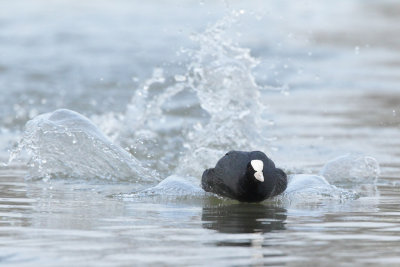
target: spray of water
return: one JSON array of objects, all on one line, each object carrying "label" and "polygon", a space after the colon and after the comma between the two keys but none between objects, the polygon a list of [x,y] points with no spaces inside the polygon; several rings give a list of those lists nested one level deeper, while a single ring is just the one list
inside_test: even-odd
[{"label": "spray of water", "polygon": [[226,35],[227,29],[235,23],[238,13],[233,13],[206,30],[204,33],[192,37],[199,45],[199,49],[192,52],[192,60],[187,73],[187,83],[196,93],[201,107],[209,114],[210,120],[204,124],[197,124],[188,134],[185,141],[186,153],[180,160],[177,173],[193,175],[199,170],[212,166],[221,155],[230,150],[246,150],[261,149],[260,144],[265,144],[266,140],[262,134],[265,124],[262,120],[262,115],[265,109],[260,100],[260,88],[255,81],[252,70],[259,62],[250,55],[250,50],[241,47]]},{"label": "spray of water", "polygon": [[229,150],[238,149],[248,150],[257,149],[263,150],[268,142],[265,132],[267,123],[262,120],[262,116],[265,112],[265,108],[260,99],[260,87],[256,84],[252,71],[259,62],[250,55],[250,50],[241,47],[230,38],[228,31],[238,20],[240,13],[233,12],[202,32],[191,37],[197,46],[195,49],[186,49],[182,52],[190,59],[184,74],[177,74],[172,77],[166,77],[163,70],[159,68],[155,69],[151,78],[146,81],[135,93],[119,125],[119,133],[116,140],[122,147],[127,147],[132,154],[147,166],[157,170],[164,175],[177,174],[184,176],[194,176],[199,177],[204,168],[212,166],[220,156]]},{"label": "spray of water", "polygon": [[24,134],[16,149],[11,154],[10,161],[16,157],[23,151],[27,151],[29,155],[28,165],[30,178],[39,178],[48,179],[52,177],[63,177],[96,178],[115,180],[128,180],[132,182],[142,182],[157,181],[158,177],[157,173],[146,169],[133,156],[123,149],[115,145],[102,133],[98,129],[92,122],[85,117],[73,111],[64,109],[40,115],[29,121],[26,125],[26,129]]},{"label": "spray of water", "polygon": [[[236,23],[239,14],[234,12],[208,28],[205,32],[192,36],[198,47],[185,52],[190,61],[185,72],[171,77],[165,77],[163,70],[158,68],[154,70],[153,76],[144,83],[135,93],[123,116],[106,114],[107,126],[113,128],[108,131],[106,127],[99,127],[111,135],[113,141],[121,146],[116,146],[106,137],[87,119],[76,113],[64,111],[39,116],[27,123],[26,132],[16,151],[11,155],[12,160],[21,150],[26,149],[30,155],[31,176],[44,177],[49,175],[103,177],[111,178],[131,176],[136,177],[145,177],[144,173],[156,170],[164,177],[174,173],[179,175],[200,177],[204,168],[209,167],[227,150],[238,149],[261,149],[256,145],[265,143],[262,135],[264,124],[261,118],[264,108],[260,101],[260,92],[251,71],[259,63],[250,54],[250,50],[242,48],[231,39],[226,30]],[[120,148],[125,147],[132,155]],[[96,121],[103,119],[96,117]]]},{"label": "spray of water", "polygon": [[[263,88],[256,84],[252,71],[259,62],[250,55],[250,50],[241,47],[227,36],[227,29],[236,23],[238,14],[234,12],[203,32],[192,37],[198,45],[197,49],[184,51],[190,60],[185,72],[167,78],[161,68],[155,69],[153,75],[135,93],[124,114],[108,113],[93,119],[100,124],[101,131],[87,118],[73,111],[61,110],[37,116],[26,124],[26,130],[16,149],[11,153],[10,162],[24,151],[28,152],[29,177],[48,179],[52,177],[97,178],[120,181],[124,180],[143,183],[159,181],[161,177],[169,177],[157,185],[126,196],[132,198],[151,195],[186,196],[203,196],[204,192],[198,187],[198,182],[204,169],[211,167],[228,150],[265,150],[270,141],[266,138],[269,122],[262,120],[266,110],[261,100],[260,92]],[[346,177],[353,180],[354,176],[369,175],[376,181],[380,166],[369,158],[361,160],[342,158],[326,164],[322,172],[324,176],[302,175],[292,176],[286,193],[281,196],[281,200],[313,200],[323,198],[344,199],[358,197],[353,191],[337,188],[328,182]],[[337,170],[352,170],[349,174],[337,175]]]}]

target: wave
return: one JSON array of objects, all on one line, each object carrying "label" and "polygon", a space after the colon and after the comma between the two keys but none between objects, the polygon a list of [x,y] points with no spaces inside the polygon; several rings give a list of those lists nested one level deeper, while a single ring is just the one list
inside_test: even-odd
[{"label": "wave", "polygon": [[65,109],[61,109],[53,112],[40,115],[27,122],[25,132],[17,148],[12,154],[10,160],[16,157],[23,151],[27,151],[29,156],[27,162],[30,178],[41,178],[48,179],[52,177],[71,177],[87,179],[94,178],[98,178],[112,180],[125,180],[135,182],[151,182],[159,180],[159,175],[154,171],[150,171],[142,166],[140,162],[129,153],[120,147],[114,144],[88,119],[79,113]]},{"label": "wave", "polygon": [[370,183],[371,184],[375,184],[380,174],[380,168],[379,164],[376,159],[370,156],[347,154],[338,157],[327,162],[321,170],[320,173],[323,176],[330,182],[336,184],[349,185]]}]

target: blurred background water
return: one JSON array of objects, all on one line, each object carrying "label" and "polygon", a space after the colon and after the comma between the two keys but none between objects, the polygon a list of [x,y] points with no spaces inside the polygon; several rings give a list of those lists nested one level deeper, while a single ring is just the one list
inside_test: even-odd
[{"label": "blurred background water", "polygon": [[[217,1],[70,1],[18,0],[4,3],[0,11],[0,161],[4,163],[0,167],[0,265],[34,266],[101,265],[243,265],[369,265],[398,266],[400,262],[399,162],[400,48],[399,22],[400,7],[396,1]],[[196,186],[204,168],[213,166],[218,158],[231,149],[263,150],[292,176],[288,193],[279,198],[252,205],[206,195]],[[74,110],[90,119],[94,124],[78,114],[68,112],[37,116],[61,108]],[[320,179],[315,174],[322,174],[329,182]],[[11,151],[13,161],[7,165]]]}]

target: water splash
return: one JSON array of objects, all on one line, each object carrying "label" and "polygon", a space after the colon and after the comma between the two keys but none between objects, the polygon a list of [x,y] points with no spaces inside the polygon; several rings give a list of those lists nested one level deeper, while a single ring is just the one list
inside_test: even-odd
[{"label": "water splash", "polygon": [[[252,70],[259,62],[250,55],[250,50],[241,47],[229,37],[227,30],[237,22],[239,13],[233,12],[200,34],[194,35],[193,39],[198,45],[197,49],[185,51],[189,62],[185,73],[166,77],[162,69],[156,68],[152,75],[135,93],[124,114],[107,113],[102,116],[94,116],[93,119],[98,122],[107,121],[101,125],[102,130],[117,144],[129,151],[131,155],[115,145],[107,138],[85,118],[87,128],[77,130],[68,124],[64,130],[66,120],[54,120],[56,113],[39,116],[28,123],[26,133],[17,151],[27,150],[31,153],[32,176],[38,176],[48,174],[109,177],[124,176],[133,173],[134,178],[146,172],[145,168],[157,170],[164,177],[172,173],[188,176],[200,177],[203,169],[215,164],[220,155],[231,149],[260,149],[257,144],[268,143],[261,133],[266,125],[261,118],[265,108],[260,102],[260,90],[252,74]],[[88,161],[77,168],[79,162],[74,155],[74,149],[68,147],[74,139],[79,145],[86,144],[84,153],[88,158],[93,157],[105,164],[101,169],[107,169],[104,173],[94,170],[97,165],[91,166]],[[121,167],[118,163],[108,164],[103,151],[110,151],[111,157],[124,162]],[[141,165],[145,166],[135,174],[135,170]],[[78,115],[74,113],[75,119],[83,121]],[[89,157],[89,146],[93,147]],[[89,144],[97,140],[99,144]],[[180,96],[185,101],[178,101]],[[174,106],[168,110],[167,105]],[[14,151],[12,157],[19,153]]]},{"label": "water splash", "polygon": [[29,121],[26,125],[26,130],[16,150],[11,153],[10,161],[17,157],[23,150],[27,151],[29,155],[28,166],[30,168],[29,177],[33,178],[70,177],[87,179],[90,178],[97,178],[113,180],[127,180],[133,182],[150,182],[157,181],[158,177],[157,173],[147,170],[130,154],[118,146],[114,145],[90,120],[76,112],[70,110],[63,109],[40,115]]},{"label": "water splash", "polygon": [[[194,36],[193,39],[198,42],[200,47],[192,54],[193,60],[189,67],[189,75],[188,80],[191,87],[196,93],[199,99],[201,107],[210,114],[210,122],[202,129],[197,131],[197,135],[190,137],[198,143],[199,138],[202,146],[213,147],[235,146],[239,148],[249,144],[240,137],[247,137],[252,133],[258,133],[257,128],[258,123],[265,108],[260,101],[260,96],[259,87],[256,83],[251,70],[258,64],[258,61],[250,55],[250,50],[239,46],[233,42],[233,40],[226,36],[227,29],[236,21],[234,17],[227,17],[208,29],[204,33]],[[217,138],[203,138],[205,133]]]},{"label": "water splash", "polygon": [[293,203],[316,202],[323,200],[337,200],[354,199],[358,197],[357,193],[351,190],[342,189],[330,184],[323,176],[314,175],[310,174],[297,174],[289,176],[288,186],[286,190],[282,195],[276,198],[282,201]]},{"label": "water splash", "polygon": [[[203,196],[207,193],[199,186],[197,178],[190,177],[192,178],[186,177],[185,178],[175,175],[173,175],[168,177],[155,186],[130,195],[133,197],[144,196],[166,196],[170,197],[171,196],[175,197],[190,196],[192,197],[197,196]],[[129,195],[126,193],[125,197]]]},{"label": "water splash", "polygon": [[336,158],[327,162],[322,169],[320,173],[322,175],[330,182],[336,184],[358,185],[359,184],[375,184],[380,174],[380,168],[379,164],[375,158],[368,156],[356,155],[348,154]]},{"label": "water splash", "polygon": [[[162,69],[156,68],[151,78],[146,81],[135,93],[123,119],[119,136],[116,140],[124,147],[133,147],[131,151],[140,161],[166,175],[173,173],[183,176],[193,176],[200,177],[204,168],[212,166],[222,154],[229,150],[236,149],[248,150],[257,149],[262,150],[269,142],[264,132],[269,123],[264,121],[262,117],[265,113],[265,107],[260,101],[260,87],[256,84],[252,71],[259,61],[250,55],[250,50],[241,47],[230,38],[227,30],[237,23],[240,12],[233,12],[208,28],[202,33],[191,36],[193,41],[197,44],[198,48],[182,50],[189,60],[186,70],[183,74],[175,74],[170,77],[166,77]],[[171,112],[165,106],[173,106]],[[179,101],[180,96],[185,101]]]},{"label": "water splash", "polygon": [[263,133],[267,124],[262,119],[265,108],[260,101],[260,88],[255,81],[252,70],[258,64],[257,60],[250,55],[250,50],[241,47],[226,35],[227,31],[237,20],[237,13],[223,19],[207,29],[204,33],[192,37],[199,45],[199,49],[191,52],[192,60],[186,75],[187,84],[197,95],[200,105],[210,116],[209,121],[203,124],[197,124],[188,133],[185,140],[186,154],[180,158],[180,163],[176,171],[183,175],[187,174],[193,175],[197,172],[213,165],[222,154],[229,150],[247,150],[260,149],[259,145],[268,143]]},{"label": "water splash", "polygon": [[[76,112],[61,110],[39,116],[28,122],[26,132],[16,151],[12,154],[12,158],[25,148],[31,155],[29,163],[31,177],[69,177],[114,179],[145,182],[158,180],[159,175],[151,170],[155,170],[163,176],[167,178],[154,187],[136,193],[124,195],[124,198],[151,197],[155,195],[178,196],[203,196],[204,192],[197,184],[203,170],[213,165],[226,151],[234,149],[252,150],[256,149],[265,150],[265,146],[270,143],[265,133],[270,122],[262,120],[267,111],[261,100],[260,91],[266,88],[257,85],[252,72],[259,62],[250,55],[250,50],[239,46],[227,34],[227,30],[237,22],[237,14],[233,13],[219,21],[204,32],[191,37],[198,45],[198,49],[185,51],[190,61],[184,74],[176,74],[168,78],[162,69],[156,68],[151,76],[135,93],[124,115],[109,113],[93,118],[98,122],[107,122],[103,130],[118,144],[127,149],[114,144],[89,120]],[[353,191],[341,189],[331,184],[336,182],[335,177],[363,177],[372,170],[378,170],[370,159],[357,159],[335,160],[326,164],[322,172],[325,177],[312,175],[292,175],[286,192],[278,198],[287,201],[313,201],[323,199],[344,199],[358,197]],[[178,104],[179,94],[186,96],[183,107]],[[176,115],[172,114],[165,106],[175,105]],[[337,174],[345,169],[351,174]],[[201,115],[186,115],[202,111]]]},{"label": "water splash", "polygon": [[[360,197],[358,193],[352,190],[343,189],[330,184],[324,177],[310,174],[298,174],[289,176],[289,181],[287,190],[282,194],[271,199],[265,200],[265,202],[287,204],[296,204],[317,203],[323,201],[341,201],[353,199]],[[165,200],[169,201],[184,198],[194,198],[219,199],[224,202],[237,201],[211,193],[208,193],[201,189],[198,179],[194,177],[185,177],[174,175],[168,177],[155,186],[135,192],[126,194],[125,193],[117,195],[116,197],[129,201],[144,199],[152,199]]]},{"label": "water splash", "polygon": [[[172,167],[175,163],[179,154],[179,148],[182,147],[183,140],[182,132],[186,124],[176,125],[176,118],[170,118],[163,107],[174,96],[185,89],[185,85],[172,81],[166,78],[162,69],[156,67],[151,78],[145,81],[144,85],[137,90],[128,106],[123,119],[120,124],[119,135],[117,140],[122,147],[127,147],[129,151],[147,167],[155,169],[164,175],[169,175]],[[185,109],[180,109],[183,114]]]}]

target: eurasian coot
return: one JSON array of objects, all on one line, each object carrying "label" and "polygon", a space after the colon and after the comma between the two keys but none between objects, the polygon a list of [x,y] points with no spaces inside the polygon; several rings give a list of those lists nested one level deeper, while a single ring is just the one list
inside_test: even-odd
[{"label": "eurasian coot", "polygon": [[244,202],[259,202],[282,193],[287,188],[287,175],[280,169],[275,167],[275,164],[263,152],[257,151],[248,152],[240,151],[230,151],[216,163],[215,168],[205,170],[202,176],[202,187],[205,191],[214,193]]}]

